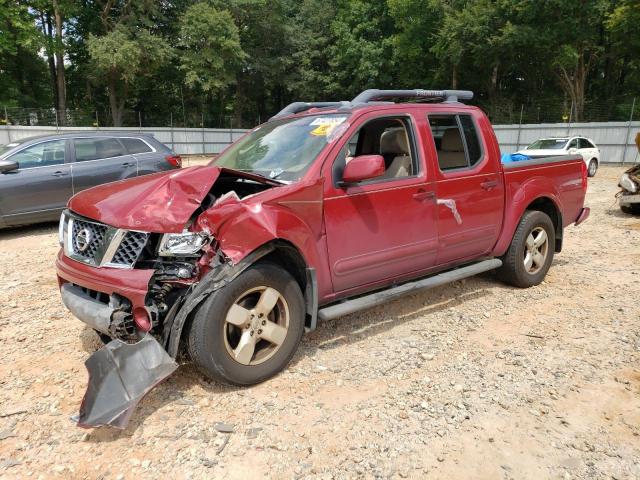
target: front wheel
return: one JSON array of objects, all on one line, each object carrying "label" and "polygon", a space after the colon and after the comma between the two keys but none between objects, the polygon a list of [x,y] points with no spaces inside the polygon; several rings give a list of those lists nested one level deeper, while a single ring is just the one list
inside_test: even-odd
[{"label": "front wheel", "polygon": [[252,385],[263,381],[279,373],[288,363],[296,351],[304,330],[305,307],[300,287],[289,273],[274,264],[264,263],[250,267],[227,285],[211,294],[197,310],[187,336],[187,350],[194,364],[206,375],[212,379],[237,385]]},{"label": "front wheel", "polygon": [[503,265],[499,271],[499,275],[502,280],[517,287],[525,288],[541,283],[549,269],[553,260],[555,241],[555,230],[552,222],[548,215],[539,211],[527,211],[521,219],[509,248],[503,259]]},{"label": "front wheel", "polygon": [[596,159],[591,159],[588,165],[588,176],[590,177],[594,177],[597,171],[598,167],[598,163]]}]

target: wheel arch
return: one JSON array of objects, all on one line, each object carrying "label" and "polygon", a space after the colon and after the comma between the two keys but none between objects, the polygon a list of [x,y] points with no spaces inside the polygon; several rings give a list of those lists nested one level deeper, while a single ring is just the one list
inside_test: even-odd
[{"label": "wheel arch", "polygon": [[499,257],[505,254],[514,237],[517,227],[526,211],[531,210],[541,211],[549,215],[555,227],[556,241],[554,247],[554,252],[560,252],[562,248],[563,230],[563,224],[562,211],[557,193],[553,185],[546,178],[534,177],[523,183],[512,195],[512,202],[506,205],[502,232],[493,250],[492,254]]},{"label": "wheel arch", "polygon": [[549,216],[554,226],[555,232],[555,240],[554,251],[557,253],[561,252],[562,248],[563,232],[563,223],[561,211],[554,201],[549,197],[543,196],[535,199],[525,208],[525,212],[531,210],[543,212]]},{"label": "wheel arch", "polygon": [[169,354],[175,358],[178,354],[195,310],[211,294],[226,285],[247,269],[259,262],[270,262],[275,263],[287,271],[294,278],[301,288],[305,302],[305,329],[309,331],[314,330],[317,322],[318,298],[318,290],[315,269],[309,266],[299,249],[289,241],[277,238],[261,244],[237,263],[227,262],[222,263],[205,275],[198,285],[188,292],[182,300],[182,304],[171,321],[169,329],[165,333],[163,341]]}]

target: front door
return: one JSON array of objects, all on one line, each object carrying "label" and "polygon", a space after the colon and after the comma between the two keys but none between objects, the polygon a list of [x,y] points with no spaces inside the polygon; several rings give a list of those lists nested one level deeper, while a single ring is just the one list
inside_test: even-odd
[{"label": "front door", "polygon": [[438,169],[437,176],[437,214],[439,241],[437,265],[445,265],[479,257],[490,252],[495,244],[499,235],[503,218],[504,186],[497,152],[489,151],[489,145],[482,141],[476,123],[479,119],[474,119],[471,113],[451,114],[442,114],[428,115],[429,124],[433,137]]},{"label": "front door", "polygon": [[65,162],[66,154],[66,140],[62,139],[41,142],[27,147],[10,156],[6,160],[18,162],[19,169],[0,174],[0,211],[4,221],[8,226],[56,219],[73,193],[70,166]]},{"label": "front door", "polygon": [[137,176],[137,160],[133,155],[129,155],[120,141],[113,137],[98,136],[94,137],[73,139],[74,162],[72,167],[73,173],[73,185],[75,193],[97,185]]},{"label": "front door", "polygon": [[[370,115],[346,138],[336,158],[325,170],[325,189],[324,210],[329,260],[334,290],[340,292],[382,282],[433,266],[437,249],[434,185],[427,182],[420,139],[416,137],[415,123],[410,116],[377,117]],[[385,158],[386,170],[384,175],[352,185],[340,185],[342,172],[346,164],[354,157],[368,154],[379,154]]]}]

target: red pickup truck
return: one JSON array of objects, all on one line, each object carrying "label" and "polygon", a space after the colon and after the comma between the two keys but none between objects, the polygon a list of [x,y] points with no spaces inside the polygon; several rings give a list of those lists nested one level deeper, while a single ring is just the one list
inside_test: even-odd
[{"label": "red pickup truck", "polygon": [[[81,425],[124,425],[132,404],[176,367],[174,360],[182,352],[210,378],[244,386],[264,381],[284,368],[294,354],[305,330],[314,330],[317,321],[339,317],[413,292],[495,269],[501,279],[520,288],[540,284],[563,243],[563,227],[586,220],[590,210],[583,207],[587,185],[587,171],[580,155],[542,158],[501,165],[499,147],[489,121],[480,109],[458,102],[472,97],[471,91],[367,90],[350,102],[294,103],[229,147],[210,166],[193,167],[99,186],[72,197],[61,219],[57,271],[63,302],[76,316],[112,341],[87,361],[91,381],[79,415]],[[114,407],[114,391],[122,387],[122,402]],[[413,103],[387,101],[405,98],[420,100]],[[112,403],[100,402],[108,389]]]}]

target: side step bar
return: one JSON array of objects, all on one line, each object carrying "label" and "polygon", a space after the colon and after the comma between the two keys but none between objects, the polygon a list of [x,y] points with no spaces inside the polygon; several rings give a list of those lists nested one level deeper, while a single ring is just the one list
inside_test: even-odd
[{"label": "side step bar", "polygon": [[429,289],[495,269],[502,266],[502,260],[494,258],[451,270],[435,275],[365,295],[321,308],[318,312],[318,319],[324,321],[334,319],[349,314],[374,307],[388,302],[397,298],[423,290]]}]

